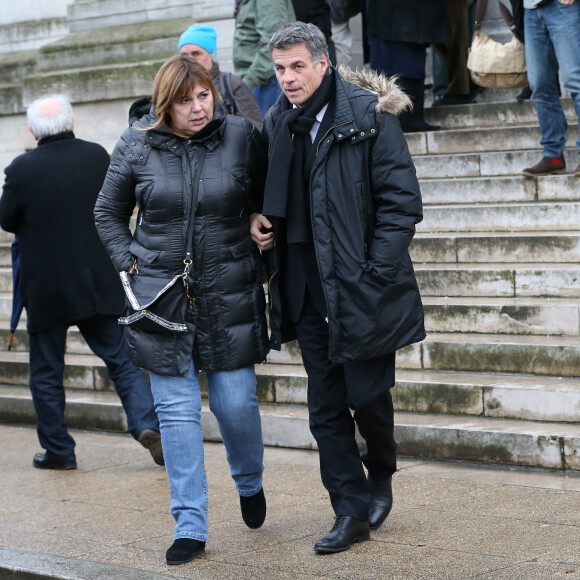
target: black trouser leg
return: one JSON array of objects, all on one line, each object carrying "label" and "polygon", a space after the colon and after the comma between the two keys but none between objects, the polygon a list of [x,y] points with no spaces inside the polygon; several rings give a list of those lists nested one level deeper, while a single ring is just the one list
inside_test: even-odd
[{"label": "black trouser leg", "polygon": [[[394,375],[394,357],[369,361],[341,364],[332,363],[328,358],[328,326],[316,309],[309,295],[307,295],[302,315],[296,327],[304,363],[308,376],[308,404],[310,416],[310,429],[317,442],[319,449],[322,482],[329,493],[334,512],[339,515],[347,515],[367,521],[370,496],[368,484],[355,436],[355,418],[368,447],[364,460],[374,478],[387,477],[396,470],[396,448],[393,437],[392,404],[389,391]],[[354,409],[354,419],[350,409]]]},{"label": "black trouser leg", "polygon": [[62,462],[75,460],[75,441],[68,432],[64,417],[65,407],[65,393],[63,383],[64,361],[67,329],[68,325],[58,325],[43,331],[29,334],[30,366],[30,377],[29,384],[37,417],[37,432],[40,444],[49,456],[57,459]]},{"label": "black trouser leg", "polygon": [[379,481],[386,479],[396,472],[396,451],[397,447],[394,437],[394,411],[390,388],[394,385],[395,377],[395,353],[380,358],[364,361],[352,361],[344,364],[345,373],[350,407],[355,410],[354,417],[361,435],[365,440],[367,449],[362,454],[363,462],[372,478]]}]

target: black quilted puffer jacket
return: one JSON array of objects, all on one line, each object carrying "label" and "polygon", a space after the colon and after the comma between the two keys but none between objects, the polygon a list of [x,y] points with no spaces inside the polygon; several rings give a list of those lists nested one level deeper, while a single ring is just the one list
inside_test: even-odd
[{"label": "black quilted puffer jacket", "polygon": [[[260,255],[249,234],[249,215],[261,207],[266,158],[260,135],[246,119],[216,112],[213,120],[191,139],[180,138],[167,129],[141,130],[156,122],[153,111],[142,101],[133,104],[130,114],[130,127],[124,132],[113,153],[110,167],[95,207],[95,221],[99,235],[118,271],[126,271],[136,259],[139,275],[156,275],[167,278],[183,272],[187,229],[192,200],[195,199],[193,246],[193,264],[190,276],[190,291],[195,297],[195,331],[188,333],[154,334],[128,330],[128,354],[135,364],[161,375],[186,376],[192,355],[198,370],[216,371],[237,369],[263,361],[269,351]],[[136,203],[139,209],[134,235],[128,226]]]}]

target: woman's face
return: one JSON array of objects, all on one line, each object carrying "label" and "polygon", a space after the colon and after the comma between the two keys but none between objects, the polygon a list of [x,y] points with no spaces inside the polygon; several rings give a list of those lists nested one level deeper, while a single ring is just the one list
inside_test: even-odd
[{"label": "woman's face", "polygon": [[171,104],[168,109],[170,117],[170,124],[169,128],[175,133],[184,137],[189,137],[195,134],[205,127],[213,118],[214,106],[214,100],[211,90],[200,85],[195,85],[190,94]]}]

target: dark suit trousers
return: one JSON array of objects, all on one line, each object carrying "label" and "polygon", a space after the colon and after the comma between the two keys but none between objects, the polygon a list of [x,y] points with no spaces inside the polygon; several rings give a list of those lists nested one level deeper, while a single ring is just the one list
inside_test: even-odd
[{"label": "dark suit trousers", "polygon": [[[384,480],[396,471],[396,444],[394,438],[394,414],[390,388],[394,385],[395,353],[384,357],[365,361],[351,361],[340,364],[332,363],[328,357],[329,336],[327,323],[319,313],[307,290],[301,317],[296,325],[297,335],[308,377],[308,403],[311,431],[318,444],[322,482],[329,493],[333,509],[337,515],[348,515],[364,521],[368,520],[370,493],[363,465],[368,469],[369,476],[377,480]],[[366,450],[361,456],[355,437],[355,422],[366,443]]]},{"label": "dark suit trousers", "polygon": [[[64,461],[74,458],[75,441],[67,431],[64,415],[65,405],[65,395],[63,380],[66,337],[68,325],[59,325],[43,331],[29,334],[30,360],[30,379],[29,383],[37,416],[37,432],[40,444],[49,456],[60,458]],[[135,439],[145,429],[159,430],[159,425],[149,384],[142,371],[134,366],[125,355],[123,328],[118,325],[116,316],[95,316],[77,322],[80,331],[89,346],[97,356],[103,359],[126,414],[129,430]]]}]

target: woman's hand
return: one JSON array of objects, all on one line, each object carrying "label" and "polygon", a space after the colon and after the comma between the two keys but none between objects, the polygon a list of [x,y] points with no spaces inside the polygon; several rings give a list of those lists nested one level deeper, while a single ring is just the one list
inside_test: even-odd
[{"label": "woman's hand", "polygon": [[576,1],[574,0],[559,0],[561,4],[570,5],[572,4]]},{"label": "woman's hand", "polygon": [[254,213],[250,215],[250,233],[253,240],[261,251],[266,251],[272,249],[274,245],[274,233],[272,230],[272,225],[266,217],[258,213]]}]

